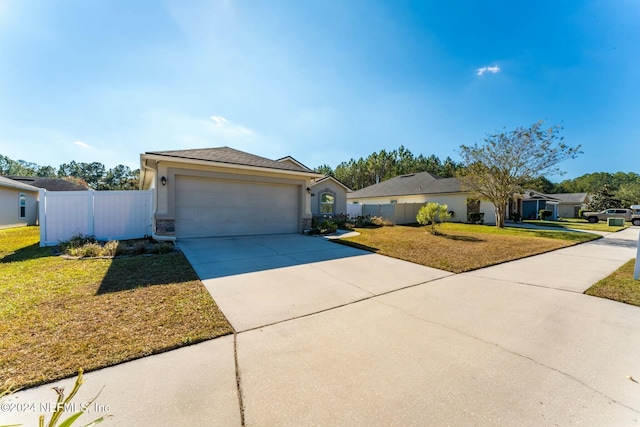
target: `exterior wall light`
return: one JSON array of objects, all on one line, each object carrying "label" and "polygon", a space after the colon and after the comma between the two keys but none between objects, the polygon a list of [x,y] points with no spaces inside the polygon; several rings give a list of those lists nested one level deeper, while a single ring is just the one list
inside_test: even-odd
[{"label": "exterior wall light", "polygon": [[161,177],[161,182],[163,186],[165,186],[167,182],[167,178],[164,176]]}]

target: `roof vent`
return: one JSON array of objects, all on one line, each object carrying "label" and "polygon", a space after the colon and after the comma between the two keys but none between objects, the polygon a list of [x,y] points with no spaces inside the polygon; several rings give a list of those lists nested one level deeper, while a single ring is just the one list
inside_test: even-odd
[{"label": "roof vent", "polygon": [[415,176],[415,173],[411,173],[413,174],[408,174],[402,175],[399,177],[403,178]]}]

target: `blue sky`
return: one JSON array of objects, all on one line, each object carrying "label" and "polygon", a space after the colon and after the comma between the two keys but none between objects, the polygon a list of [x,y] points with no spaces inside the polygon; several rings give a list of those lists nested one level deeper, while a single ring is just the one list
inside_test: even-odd
[{"label": "blue sky", "polygon": [[312,168],[324,163],[334,167],[340,162],[403,145],[414,153],[459,159],[456,151],[460,145],[481,142],[488,133],[544,121],[546,125],[563,124],[566,143],[583,147],[584,155],[560,165],[568,174],[553,181],[599,171],[640,172],[640,4],[637,0],[577,1],[347,1],[63,0],[0,0],[0,154],[55,167],[72,160],[139,167],[139,154],[148,151],[227,146],[274,159],[290,155]]}]

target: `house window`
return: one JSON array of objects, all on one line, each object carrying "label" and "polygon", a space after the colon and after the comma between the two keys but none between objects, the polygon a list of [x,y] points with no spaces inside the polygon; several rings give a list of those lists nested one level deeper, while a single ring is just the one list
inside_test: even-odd
[{"label": "house window", "polygon": [[20,218],[21,219],[25,219],[26,217],[26,195],[24,194],[20,194],[19,197]]},{"label": "house window", "polygon": [[335,198],[333,194],[326,192],[320,194],[320,213],[328,214],[334,213],[334,204]]}]

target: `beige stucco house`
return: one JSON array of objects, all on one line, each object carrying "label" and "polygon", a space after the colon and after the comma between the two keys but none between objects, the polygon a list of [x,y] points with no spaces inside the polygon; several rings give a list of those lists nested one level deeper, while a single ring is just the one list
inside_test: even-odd
[{"label": "beige stucco house", "polygon": [[347,194],[352,191],[338,180],[331,176],[325,176],[314,181],[311,185],[311,206],[313,217],[321,217],[347,213]]},{"label": "beige stucco house", "polygon": [[182,238],[292,233],[299,233],[311,226],[311,187],[312,180],[323,176],[296,162],[283,159],[273,160],[226,147],[218,148],[148,152],[141,155],[140,189],[153,189],[155,193],[154,222],[154,235],[169,238]]},{"label": "beige stucco house", "polygon": [[[447,205],[449,210],[452,214],[451,221],[458,222],[467,222],[469,213],[474,212],[484,213],[484,222],[488,224],[496,223],[494,204],[486,201],[470,200],[470,194],[461,189],[460,181],[456,178],[443,178],[427,172],[421,172],[398,176],[368,187],[347,194],[348,203],[371,205],[376,204],[384,205],[389,204],[423,204],[434,202]],[[415,214],[412,222],[415,222]]]},{"label": "beige stucco house", "polygon": [[39,192],[38,188],[0,176],[0,228],[10,228],[37,224],[37,208]]}]

